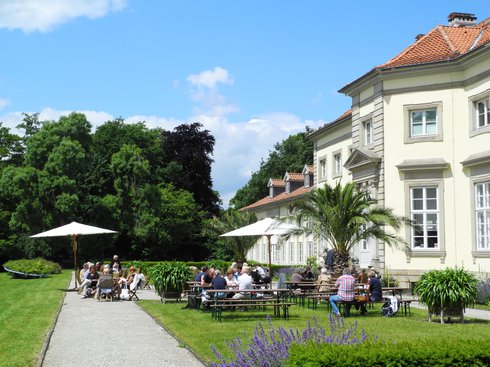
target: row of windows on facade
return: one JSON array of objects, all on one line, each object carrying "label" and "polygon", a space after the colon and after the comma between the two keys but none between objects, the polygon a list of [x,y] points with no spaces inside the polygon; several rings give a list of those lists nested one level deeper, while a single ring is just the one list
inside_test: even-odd
[{"label": "row of windows on facade", "polygon": [[[441,235],[440,228],[440,217],[441,213],[439,191],[439,186],[428,186],[420,187],[410,187],[410,218],[413,222],[410,241],[412,250],[417,251],[436,251],[441,249],[440,240]],[[474,207],[476,242],[476,249],[480,251],[490,251],[490,182],[475,183],[475,203]],[[305,250],[303,242],[298,242],[296,246],[293,242],[272,245],[272,261],[276,263],[296,262],[301,263],[311,256],[318,256],[318,247],[316,241],[308,241]],[[267,245],[264,243],[255,247],[251,255],[257,259],[264,259],[268,258]],[[362,241],[361,246],[361,251],[369,251],[368,241]],[[320,245],[323,251],[325,246]]]},{"label": "row of windows on facade", "polygon": [[[410,125],[409,132],[411,138],[425,137],[438,134],[438,129],[437,108],[430,108],[432,109],[416,110],[410,111]],[[490,125],[490,103],[488,99],[484,99],[474,102],[475,114],[475,129],[483,128]],[[367,120],[362,123],[363,139],[363,145],[369,145],[373,143],[373,124],[371,120]],[[342,174],[342,157],[340,152],[333,155],[333,177],[338,176]],[[327,160],[322,158],[319,162],[319,169],[320,178],[327,179]]]},{"label": "row of windows on facade", "polygon": [[[411,229],[411,245],[413,250],[440,250],[440,208],[439,187],[414,187],[410,188],[410,217],[414,224]],[[475,217],[476,246],[477,250],[490,250],[490,182],[475,184],[475,213],[473,214]]]}]

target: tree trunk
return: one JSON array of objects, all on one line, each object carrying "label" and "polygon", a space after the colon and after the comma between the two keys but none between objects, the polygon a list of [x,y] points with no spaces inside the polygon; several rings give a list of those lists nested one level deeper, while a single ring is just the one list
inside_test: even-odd
[{"label": "tree trunk", "polygon": [[337,252],[335,262],[335,272],[341,274],[342,274],[344,269],[349,267],[349,264],[350,256],[348,252]]}]

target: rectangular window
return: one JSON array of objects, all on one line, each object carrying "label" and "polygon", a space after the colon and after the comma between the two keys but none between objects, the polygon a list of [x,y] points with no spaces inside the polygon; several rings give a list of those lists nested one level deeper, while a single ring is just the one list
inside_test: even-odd
[{"label": "rectangular window", "polygon": [[432,109],[422,110],[410,111],[410,126],[411,136],[414,137],[428,135],[434,135],[438,133],[437,126],[437,109]]},{"label": "rectangular window", "polygon": [[342,172],[342,158],[340,153],[334,155],[334,171],[335,175],[340,175]]},{"label": "rectangular window", "polygon": [[372,144],[373,142],[373,128],[372,121],[370,120],[363,122],[364,132],[364,144],[367,145]]},{"label": "rectangular window", "polygon": [[475,185],[475,200],[476,230],[477,246],[477,250],[490,250],[490,181],[485,183],[480,183]]},{"label": "rectangular window", "polygon": [[314,243],[313,241],[309,241],[308,244],[308,252],[307,257],[315,256],[316,255],[314,249]]},{"label": "rectangular window", "polygon": [[321,161],[320,159],[320,178],[325,179],[327,176],[327,170],[326,163],[326,159],[322,159]]},{"label": "rectangular window", "polygon": [[413,227],[411,228],[412,236],[411,240],[413,249],[439,249],[439,216],[438,193],[438,187],[415,187],[410,189],[410,202],[411,206],[410,211],[410,216],[414,223]]},{"label": "rectangular window", "polygon": [[476,128],[481,128],[490,125],[490,108],[489,104],[490,104],[488,99],[483,99],[485,100],[480,100],[476,102],[475,103]]},{"label": "rectangular window", "polygon": [[292,242],[289,243],[290,257],[290,263],[293,263],[294,261],[294,247]]},{"label": "rectangular window", "polygon": [[282,262],[285,263],[286,263],[286,243],[282,243],[281,248],[282,258]]},{"label": "rectangular window", "polygon": [[298,242],[298,259],[299,263],[303,263],[304,259],[303,258],[304,254],[303,253],[303,244],[302,242]]}]

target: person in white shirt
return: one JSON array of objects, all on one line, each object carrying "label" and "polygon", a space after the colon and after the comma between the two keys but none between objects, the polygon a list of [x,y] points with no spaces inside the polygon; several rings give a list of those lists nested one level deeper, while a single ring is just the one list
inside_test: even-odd
[{"label": "person in white shirt", "polygon": [[[249,268],[247,267],[243,267],[241,273],[237,280],[238,290],[240,291],[253,289],[253,285],[252,284],[253,280],[251,276],[249,274]],[[250,292],[238,292],[232,297],[233,299],[250,298],[251,294]]]}]

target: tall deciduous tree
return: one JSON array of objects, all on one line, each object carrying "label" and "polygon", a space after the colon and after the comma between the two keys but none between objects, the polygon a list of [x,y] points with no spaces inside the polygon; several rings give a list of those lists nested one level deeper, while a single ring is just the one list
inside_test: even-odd
[{"label": "tall deciduous tree", "polygon": [[212,190],[211,167],[215,140],[208,130],[202,130],[203,125],[196,122],[191,124],[185,124],[178,126],[172,131],[166,131],[163,133],[164,137],[163,148],[166,157],[169,161],[174,163],[167,179],[177,187],[191,192],[200,208],[210,214],[217,214],[219,211],[219,198],[216,192]]},{"label": "tall deciduous tree", "polygon": [[340,270],[348,266],[351,249],[361,241],[373,238],[383,241],[389,245],[405,244],[403,239],[392,233],[386,232],[385,227],[390,227],[397,232],[403,224],[410,224],[409,218],[395,215],[392,209],[378,206],[376,200],[371,198],[368,192],[363,190],[357,190],[354,183],[349,183],[344,186],[339,182],[334,188],[326,185],[312,191],[310,195],[303,199],[293,203],[292,207],[296,212],[297,228],[290,232],[289,235],[311,235],[316,239],[325,239],[330,246],[336,251],[336,268]]}]

